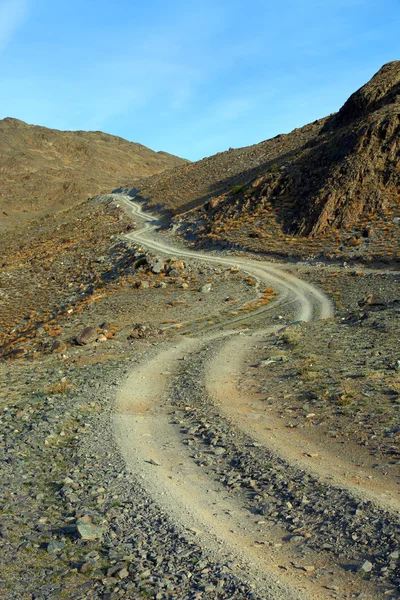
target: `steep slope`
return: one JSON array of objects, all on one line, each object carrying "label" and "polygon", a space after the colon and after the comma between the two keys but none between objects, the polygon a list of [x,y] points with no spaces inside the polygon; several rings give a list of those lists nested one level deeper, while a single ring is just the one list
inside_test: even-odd
[{"label": "steep slope", "polygon": [[248,148],[230,151],[149,179],[140,188],[140,193],[153,207],[162,202],[178,214],[196,208],[178,220],[184,233],[202,243],[227,244],[252,250],[274,252],[287,255],[315,256],[322,252],[327,257],[394,260],[399,258],[400,218],[399,192],[400,182],[400,60],[386,65],[365,85],[351,96],[337,114],[284,135]]},{"label": "steep slope", "polygon": [[6,118],[0,122],[0,231],[37,214],[68,207],[98,193],[110,191],[128,177],[151,175],[186,162],[179,158],[163,152],[155,152],[139,144],[129,142],[121,138],[100,132],[67,131],[63,132],[38,126],[29,125],[16,119]]},{"label": "steep slope", "polygon": [[280,160],[292,159],[302,147],[315,138],[326,120],[324,119],[294,130],[289,134],[283,134],[255,145],[237,149],[231,148],[227,151],[203,159],[148,178],[136,178],[130,181],[126,188],[134,186],[134,190],[139,192],[139,196],[146,201],[147,205],[153,209],[166,210],[171,213],[180,214],[202,205],[210,199],[226,193],[238,184],[252,181],[257,176],[267,171],[271,166],[275,167],[275,161]]}]

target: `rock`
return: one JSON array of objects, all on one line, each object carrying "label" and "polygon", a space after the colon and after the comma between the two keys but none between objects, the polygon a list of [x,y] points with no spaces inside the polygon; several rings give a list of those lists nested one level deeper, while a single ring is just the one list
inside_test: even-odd
[{"label": "rock", "polygon": [[162,335],[163,331],[149,324],[144,323],[133,324],[133,328],[127,339],[143,339],[151,336]]},{"label": "rock", "polygon": [[368,560],[364,562],[358,570],[360,572],[369,573],[371,572],[373,568],[373,564],[369,561]]},{"label": "rock", "polygon": [[171,269],[168,273],[169,277],[173,278],[182,276],[181,275],[181,272],[179,270],[175,269]]},{"label": "rock", "polygon": [[128,577],[129,576],[129,572],[124,566],[118,573],[118,577],[122,580]]},{"label": "rock", "polygon": [[80,573],[84,574],[87,573],[92,570],[96,565],[89,561],[82,564],[79,569]]},{"label": "rock", "polygon": [[185,265],[183,261],[175,261],[170,264],[170,269],[173,270],[183,270],[185,267]]},{"label": "rock", "polygon": [[369,305],[372,306],[384,306],[386,303],[378,296],[374,293],[369,293],[364,297],[360,300],[358,301],[358,305],[361,307]]},{"label": "rock", "polygon": [[93,524],[89,516],[85,516],[78,519],[76,523],[78,533],[81,539],[86,540],[94,540],[102,538],[103,534],[102,528]]},{"label": "rock", "polygon": [[211,283],[207,283],[200,287],[199,287],[198,291],[205,294],[211,292],[212,286],[212,284]]},{"label": "rock", "polygon": [[48,543],[47,548],[47,552],[54,555],[62,552],[62,551],[65,547],[65,542],[64,542],[60,540],[52,540]]},{"label": "rock", "polygon": [[393,367],[395,371],[400,371],[400,360],[396,360],[394,364],[394,367]]},{"label": "rock", "polygon": [[156,258],[150,262],[150,270],[155,274],[159,274],[164,271],[164,261],[160,258]]},{"label": "rock", "polygon": [[141,281],[139,285],[139,289],[149,289],[150,285],[148,281]]},{"label": "rock", "polygon": [[105,336],[107,335],[101,334],[97,339],[98,342],[105,342],[109,339]]},{"label": "rock", "polygon": [[216,446],[214,449],[214,454],[218,456],[225,454],[226,450],[224,447],[220,446]]},{"label": "rock", "polygon": [[270,514],[272,510],[272,505],[268,503],[264,503],[259,509],[259,514],[266,516]]},{"label": "rock", "polygon": [[78,345],[86,345],[91,343],[95,341],[97,337],[97,332],[95,328],[88,326],[83,329],[78,336],[77,335],[76,341]]}]

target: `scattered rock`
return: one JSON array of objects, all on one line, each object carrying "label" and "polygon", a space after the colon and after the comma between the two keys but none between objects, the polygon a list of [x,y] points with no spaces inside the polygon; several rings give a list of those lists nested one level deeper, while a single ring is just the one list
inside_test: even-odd
[{"label": "scattered rock", "polygon": [[147,323],[139,323],[133,325],[133,329],[128,336],[128,339],[132,340],[137,339],[142,339],[147,338],[153,336],[159,336],[163,334],[163,330],[155,327]]},{"label": "scattered rock", "polygon": [[369,561],[367,560],[360,566],[359,571],[360,572],[369,573],[371,572],[373,568],[373,564]]},{"label": "scattered rock", "polygon": [[52,540],[48,543],[47,548],[47,552],[50,554],[58,554],[62,552],[65,547],[66,543],[61,540]]},{"label": "scattered rock", "polygon": [[152,260],[151,259],[149,266],[150,266],[150,270],[155,274],[159,274],[164,271],[164,267],[165,267],[164,261],[160,258],[156,258]]},{"label": "scattered rock", "polygon": [[78,533],[81,539],[86,540],[94,540],[102,538],[104,533],[102,528],[93,524],[89,516],[84,516],[76,520],[76,525]]},{"label": "scattered rock", "polygon": [[215,455],[220,456],[224,454],[225,454],[226,450],[227,449],[221,446],[216,446],[213,451]]},{"label": "scattered rock", "polygon": [[77,335],[76,341],[78,345],[86,345],[91,343],[95,341],[98,335],[96,329],[92,327],[88,326],[83,329],[78,336]]}]

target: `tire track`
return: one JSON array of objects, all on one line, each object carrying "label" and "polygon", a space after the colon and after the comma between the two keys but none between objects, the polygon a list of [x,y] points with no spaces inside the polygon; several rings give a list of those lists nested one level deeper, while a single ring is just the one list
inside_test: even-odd
[{"label": "tire track", "polygon": [[[292,557],[290,550],[276,549],[280,544],[273,544],[283,533],[268,532],[269,540],[267,544],[258,545],[259,528],[250,512],[210,475],[205,474],[182,443],[182,436],[173,416],[175,403],[168,398],[168,390],[174,373],[178,368],[181,359],[191,357],[208,342],[228,338],[226,345],[213,367],[206,370],[205,377],[211,395],[226,411],[226,417],[240,429],[241,425],[235,414],[236,406],[228,400],[231,389],[227,384],[237,367],[230,369],[227,358],[239,348],[238,361],[248,348],[236,331],[217,331],[218,325],[194,338],[185,337],[180,343],[162,350],[149,362],[141,364],[131,374],[117,399],[117,413],[114,420],[116,437],[128,466],[142,480],[150,496],[183,528],[197,534],[199,543],[220,561],[233,556],[239,565],[238,577],[251,583],[259,593],[268,600],[318,600],[340,596],[327,590],[333,587],[316,579],[312,581],[297,571],[285,569],[283,578],[280,563],[289,564]],[[270,263],[234,257],[217,256],[174,247],[152,238],[152,231],[157,224],[157,219],[142,212],[141,208],[128,197],[117,195],[113,198],[126,206],[134,217],[145,221],[144,227],[129,234],[128,238],[164,255],[238,267],[243,271],[272,286],[281,293],[278,299],[293,306],[296,321],[332,317],[332,304],[322,292],[276,265]],[[346,575],[342,570],[340,576],[332,578],[349,594],[358,589],[370,592],[376,599],[381,595],[373,583],[363,582],[352,574]],[[334,555],[319,557],[311,553],[310,558],[318,565],[336,569],[339,565]],[[343,479],[338,479],[338,485],[349,493],[353,490]],[[257,319],[260,313],[245,317]],[[209,402],[206,389],[203,402]],[[186,391],[190,394],[192,389],[189,383]],[[254,436],[250,426],[246,432]]]}]

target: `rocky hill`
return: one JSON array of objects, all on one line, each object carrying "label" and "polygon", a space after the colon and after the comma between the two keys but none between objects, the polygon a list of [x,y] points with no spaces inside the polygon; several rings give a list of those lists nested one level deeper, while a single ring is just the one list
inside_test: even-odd
[{"label": "rocky hill", "polygon": [[365,85],[351,96],[337,114],[251,147],[226,152],[137,183],[141,195],[152,206],[163,205],[181,215],[178,221],[184,234],[202,244],[231,245],[249,250],[307,257],[322,254],[330,258],[351,258],[368,260],[399,260],[400,216],[399,193],[400,181],[400,60],[387,64]]},{"label": "rocky hill", "polygon": [[179,158],[164,152],[155,152],[140,144],[129,142],[121,138],[100,132],[68,131],[60,131],[27,124],[16,119],[8,118],[0,121],[0,231],[35,215],[68,207],[98,193],[109,191],[128,178],[151,175],[187,162]]}]

